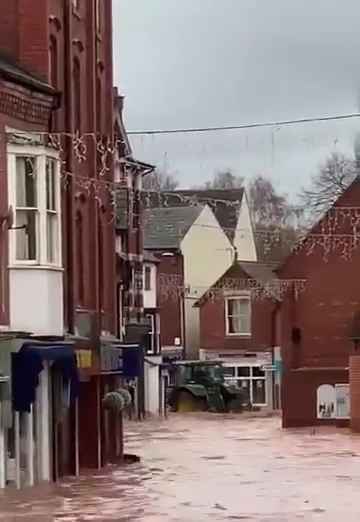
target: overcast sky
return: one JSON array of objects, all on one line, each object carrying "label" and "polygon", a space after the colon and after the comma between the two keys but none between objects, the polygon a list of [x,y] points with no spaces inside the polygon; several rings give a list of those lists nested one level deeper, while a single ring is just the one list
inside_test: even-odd
[{"label": "overcast sky", "polygon": [[[114,0],[114,46],[115,82],[126,97],[126,122],[128,130],[229,125],[260,121],[357,112],[360,87],[360,0]],[[305,125],[289,128],[241,131],[199,135],[184,135],[132,138],[134,153],[139,158],[176,172],[182,187],[190,186],[211,178],[216,170],[228,168],[248,178],[260,174],[271,177],[281,191],[291,194],[308,181],[320,162],[335,148],[351,154],[353,138],[360,127],[360,119],[347,122]]]}]

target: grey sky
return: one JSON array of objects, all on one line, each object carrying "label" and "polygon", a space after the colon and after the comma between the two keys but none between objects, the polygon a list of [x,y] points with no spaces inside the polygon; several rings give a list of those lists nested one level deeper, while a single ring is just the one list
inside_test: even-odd
[{"label": "grey sky", "polygon": [[[357,111],[357,93],[360,88],[360,4],[357,0],[225,0],[114,0],[114,39],[115,81],[126,98],[126,121],[128,130],[223,125]],[[293,193],[308,180],[320,161],[335,147],[342,151],[351,151],[353,138],[360,125],[360,119],[348,122],[306,125],[290,128],[243,131],[198,135],[132,138],[135,155],[142,159],[177,172],[182,187],[197,184],[207,179],[218,169],[229,168],[248,178],[260,173],[271,177],[283,192]]]}]

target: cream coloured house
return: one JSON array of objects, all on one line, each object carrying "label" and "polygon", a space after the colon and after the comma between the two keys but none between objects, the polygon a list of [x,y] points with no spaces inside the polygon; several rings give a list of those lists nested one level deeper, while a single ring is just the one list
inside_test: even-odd
[{"label": "cream coloured house", "polygon": [[[249,210],[245,193],[241,189],[241,200],[228,206],[225,202],[221,205],[221,212],[214,212],[213,208],[220,208],[213,204],[214,198],[210,199],[212,206],[202,202],[206,201],[205,194],[213,191],[204,191],[203,196],[198,205],[186,205],[186,198],[182,200],[184,206],[176,205],[169,207],[154,208],[145,212],[145,230],[144,242],[145,248],[157,253],[160,257],[172,255],[182,256],[182,276],[185,290],[183,306],[183,327],[184,333],[182,343],[187,359],[199,358],[199,309],[194,307],[195,303],[233,263],[236,248],[238,258],[245,261],[256,261],[256,250]],[[160,309],[160,315],[165,312]],[[163,327],[165,321],[161,320]],[[221,218],[222,224],[218,223]]]}]

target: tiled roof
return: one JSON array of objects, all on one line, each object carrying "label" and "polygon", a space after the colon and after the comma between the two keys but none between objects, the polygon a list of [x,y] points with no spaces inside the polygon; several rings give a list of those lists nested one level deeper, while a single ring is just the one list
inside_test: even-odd
[{"label": "tiled roof", "polygon": [[149,250],[162,249],[175,249],[179,248],[182,240],[203,209],[202,205],[194,207],[168,207],[148,209],[144,213],[144,248]]},{"label": "tiled roof", "polygon": [[247,275],[251,278],[259,282],[264,283],[271,281],[278,278],[278,277],[273,270],[272,267],[267,264],[255,262],[245,262],[242,261],[238,262],[240,266]]},{"label": "tiled roof", "polygon": [[172,207],[184,207],[192,205],[194,200],[204,205],[208,205],[214,213],[220,225],[231,241],[234,239],[234,234],[238,219],[238,214],[244,194],[244,188],[238,189],[181,190],[171,191],[164,194],[155,193],[147,197],[147,204],[154,208],[163,206],[165,204]]}]

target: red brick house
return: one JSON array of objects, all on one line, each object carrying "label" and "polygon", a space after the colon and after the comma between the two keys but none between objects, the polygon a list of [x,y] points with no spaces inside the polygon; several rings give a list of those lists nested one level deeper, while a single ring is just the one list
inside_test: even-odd
[{"label": "red brick house", "polygon": [[194,306],[200,307],[200,358],[207,360],[216,359],[222,361],[226,369],[226,379],[237,384],[246,392],[249,402],[255,406],[279,407],[278,395],[273,368],[278,312],[280,302],[276,285],[277,277],[268,266],[253,262],[236,261]]},{"label": "red brick house", "polygon": [[[0,199],[2,262],[0,323],[6,331],[15,330],[29,331],[43,337],[69,340],[74,344],[83,378],[77,407],[69,410],[62,423],[46,429],[53,430],[50,451],[54,448],[55,462],[52,472],[54,477],[76,472],[82,467],[99,467],[118,453],[118,443],[114,440],[120,426],[102,410],[101,401],[105,393],[118,385],[117,377],[104,371],[103,356],[117,333],[117,321],[115,281],[115,238],[114,211],[112,201],[114,174],[112,149],[114,124],[112,46],[112,0],[38,0],[34,2],[19,0],[0,3],[0,50],[4,57],[0,77],[0,134],[2,158],[6,157],[4,127],[9,127],[16,142],[7,148],[8,161],[0,164]],[[15,224],[23,228],[6,234],[6,217],[10,204],[14,211]],[[39,135],[31,134],[35,131],[53,133],[49,143]],[[43,477],[49,480],[51,467],[48,461]],[[29,186],[37,193],[40,199],[28,196]],[[12,172],[24,178],[24,183],[18,183]]]},{"label": "red brick house", "polygon": [[288,427],[340,422],[349,417],[349,398],[344,385],[349,383],[349,356],[352,352],[354,344],[352,338],[353,321],[360,309],[360,282],[358,276],[360,253],[358,236],[359,232],[359,219],[360,183],[358,177],[335,204],[313,228],[303,243],[293,254],[289,256],[279,271],[279,278],[300,278],[306,280],[304,292],[288,294],[281,304],[281,329],[279,342],[281,346],[284,365],[282,399],[284,427]]}]

